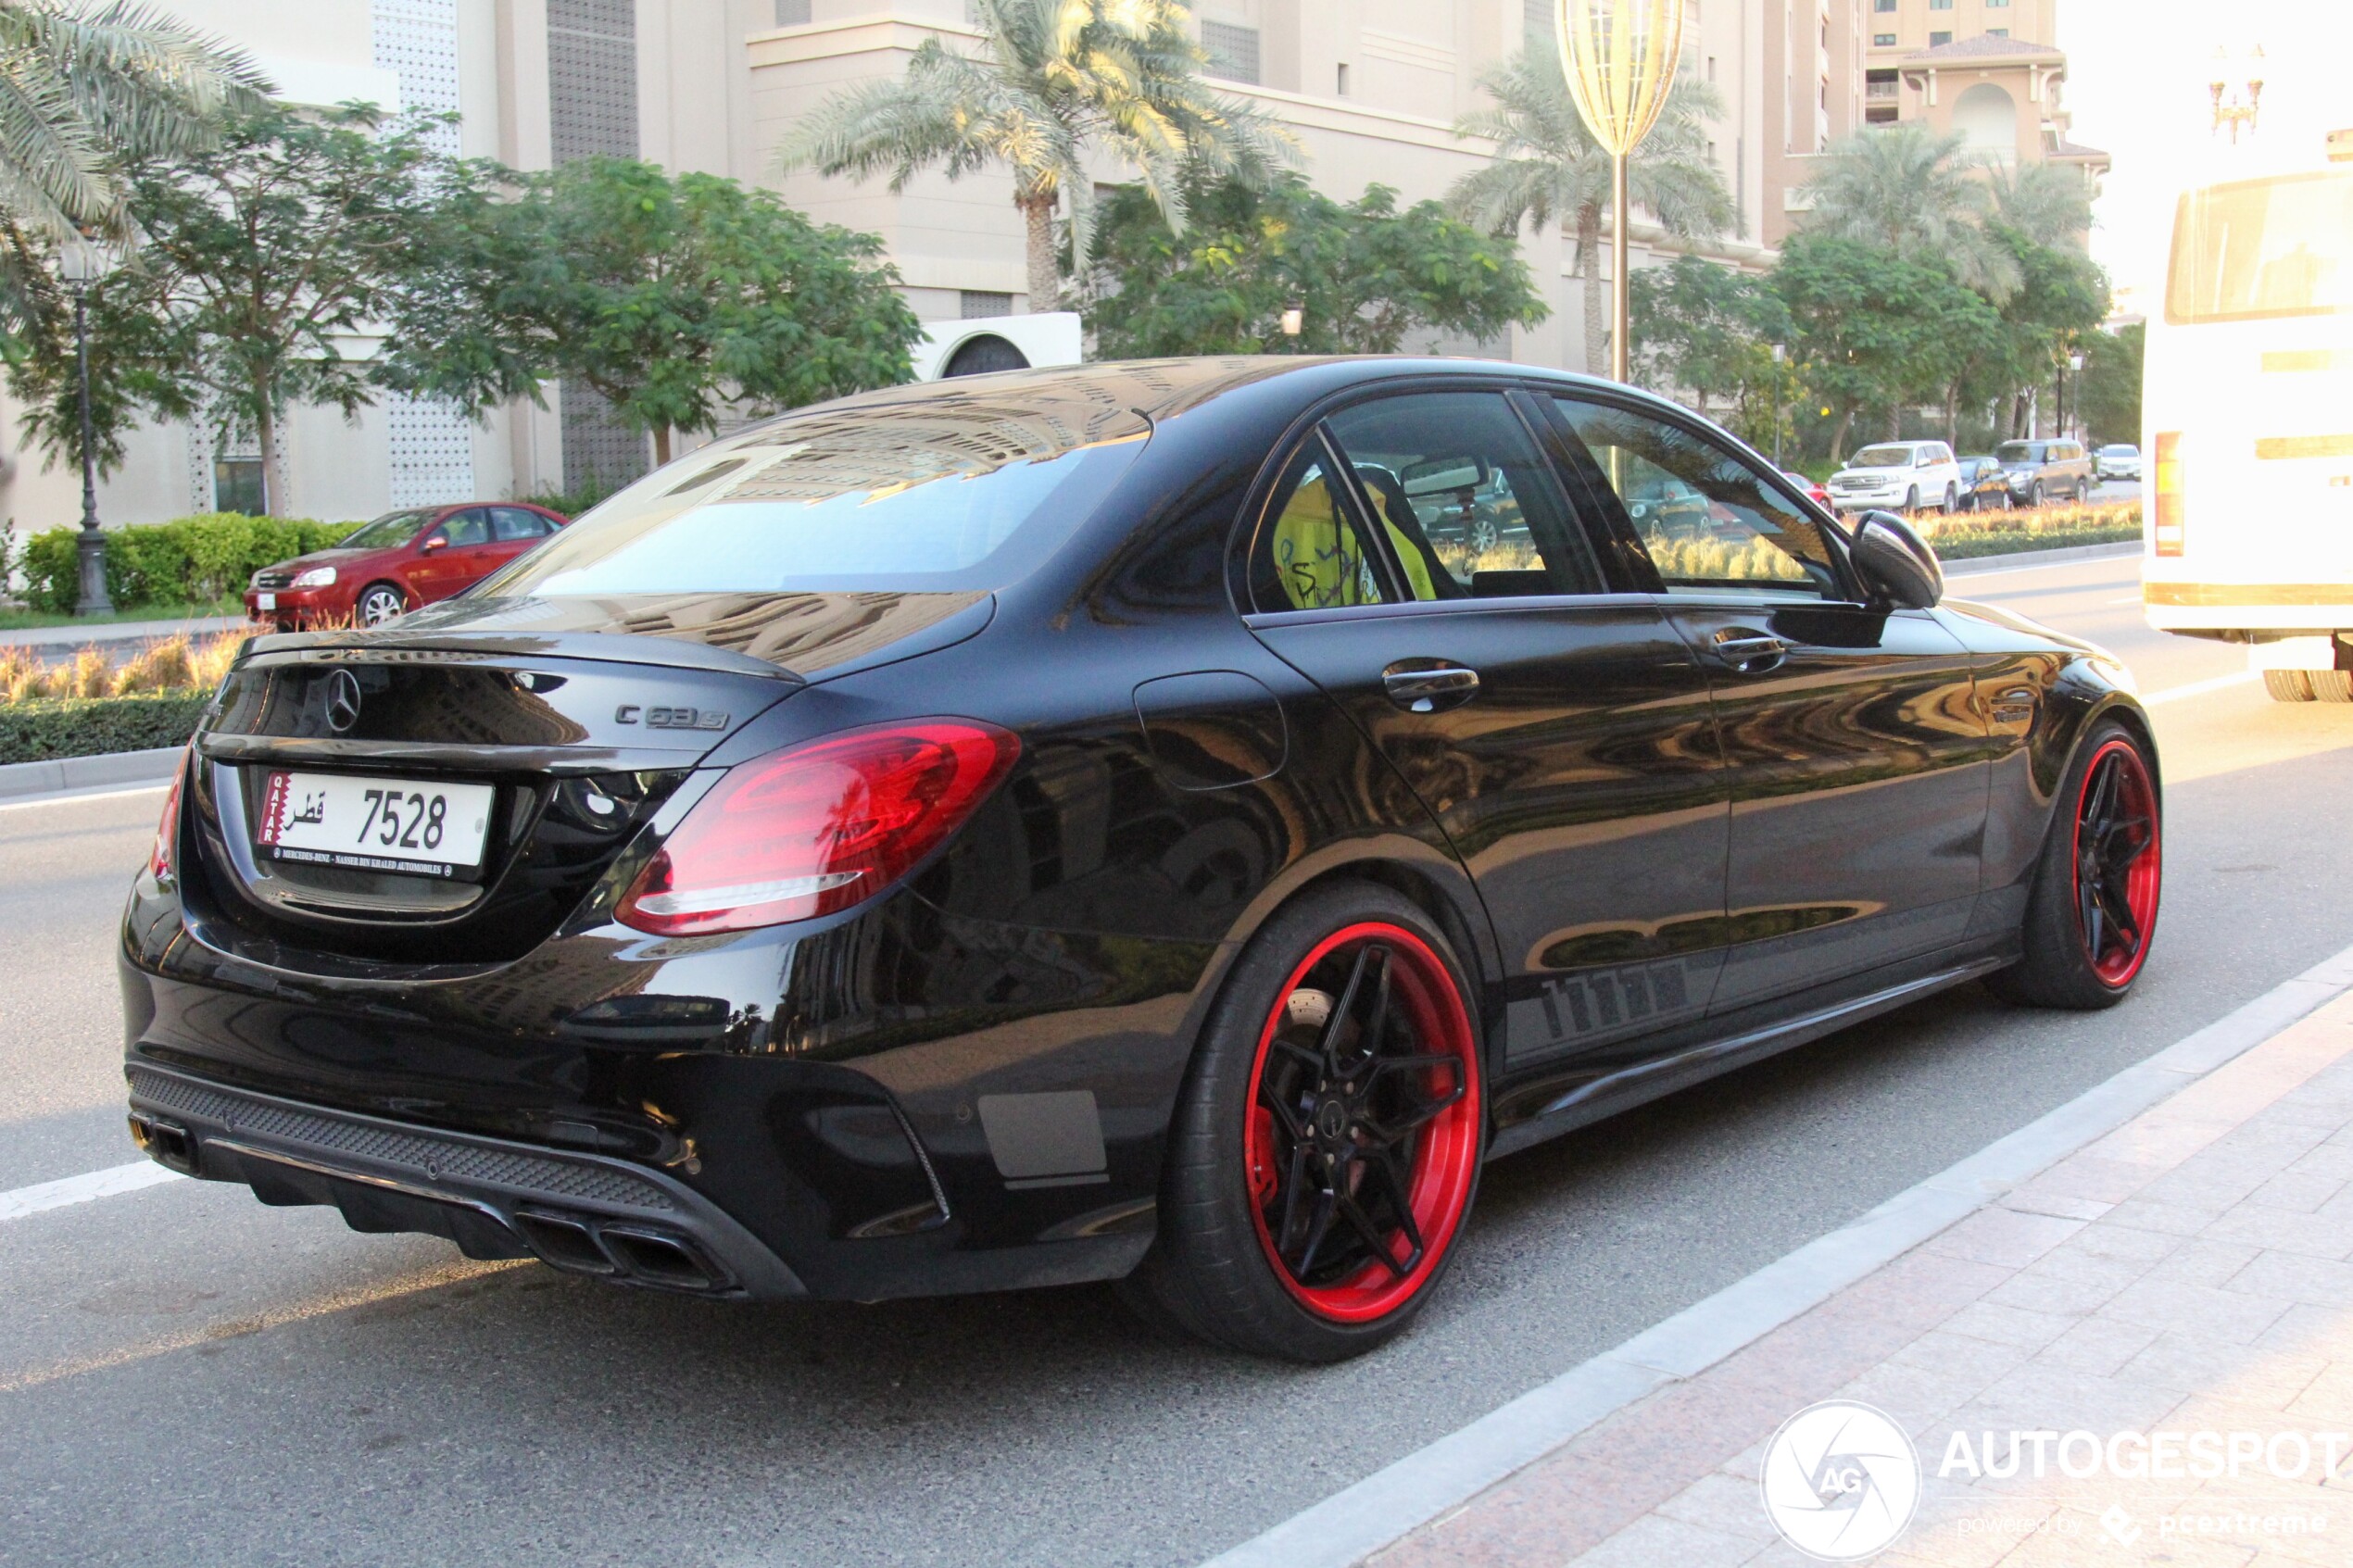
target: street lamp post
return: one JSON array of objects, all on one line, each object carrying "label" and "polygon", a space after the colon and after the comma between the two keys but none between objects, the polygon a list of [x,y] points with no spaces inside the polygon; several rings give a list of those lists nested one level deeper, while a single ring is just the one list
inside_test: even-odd
[{"label": "street lamp post", "polygon": [[1773,412],[1773,459],[1777,471],[1781,466],[1782,439],[1780,401],[1782,376],[1780,368],[1786,361],[1786,344],[1776,343],[1771,345],[1771,357],[1774,367],[1772,408]]},{"label": "street lamp post", "polygon": [[114,612],[106,584],[105,546],[97,510],[85,303],[90,286],[105,275],[107,257],[102,249],[85,235],[62,246],[58,272],[73,295],[77,363],[82,489],[82,532],[78,541],[79,594],[75,608],[76,616],[102,616]]},{"label": "street lamp post", "polygon": [[2211,131],[2218,132],[2227,124],[2232,143],[2236,144],[2242,124],[2250,133],[2256,131],[2263,85],[2264,53],[2259,45],[2251,49],[2245,63],[2248,73],[2242,92],[2233,92],[2224,74],[2229,69],[2227,49],[2217,48],[2214,74],[2208,84],[2211,102]]},{"label": "street lamp post", "polygon": [[1629,381],[1629,157],[1655,122],[1678,66],[1684,17],[1684,0],[1554,0],[1557,42],[1571,98],[1596,141],[1612,157],[1612,379]]},{"label": "street lamp post", "polygon": [[[2068,355],[2067,367],[2074,375],[2074,383],[2078,402],[2077,414],[2077,424],[2081,424],[2080,404],[2081,398],[2081,375],[2086,359],[2081,352],[2074,352]],[[2065,408],[2062,396],[2061,407],[2061,433],[2065,429]]]}]

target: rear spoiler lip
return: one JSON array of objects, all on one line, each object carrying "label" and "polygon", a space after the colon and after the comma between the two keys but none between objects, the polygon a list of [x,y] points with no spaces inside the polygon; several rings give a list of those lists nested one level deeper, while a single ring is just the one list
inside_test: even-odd
[{"label": "rear spoiler lip", "polygon": [[407,636],[394,631],[367,633],[364,641],[354,641],[349,633],[272,633],[249,639],[240,657],[240,662],[303,662],[405,663],[476,659],[569,659],[711,671],[779,682],[796,688],[810,684],[805,677],[782,665],[745,654],[678,637],[608,633],[420,632]]}]

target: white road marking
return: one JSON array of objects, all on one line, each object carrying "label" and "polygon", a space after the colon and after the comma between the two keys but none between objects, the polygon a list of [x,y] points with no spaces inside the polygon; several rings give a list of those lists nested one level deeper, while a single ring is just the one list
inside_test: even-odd
[{"label": "white road marking", "polygon": [[25,800],[0,802],[0,811],[44,806],[73,803],[164,792],[170,787],[168,782],[100,791],[70,791],[46,795]]},{"label": "white road marking", "polygon": [[16,1220],[50,1210],[83,1203],[99,1198],[187,1178],[152,1160],[144,1160],[55,1181],[0,1193],[0,1222]]},{"label": "white road marking", "polygon": [[2259,678],[2259,671],[2244,671],[2191,684],[2144,696],[2141,699],[2144,706],[2148,707],[2206,695],[2253,682]]},{"label": "white road marking", "polygon": [[2118,606],[2142,603],[2144,596],[2138,593],[2116,597],[2105,602],[2109,606]]}]

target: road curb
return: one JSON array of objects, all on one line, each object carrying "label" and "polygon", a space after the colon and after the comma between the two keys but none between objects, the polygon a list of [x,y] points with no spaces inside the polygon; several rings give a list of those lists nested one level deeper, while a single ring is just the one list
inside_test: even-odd
[{"label": "road curb", "polygon": [[1791,1321],[2228,1063],[2353,987],[2353,947],[2348,947],[1888,1200],[1848,1225],[1808,1243],[1724,1289],[1203,1564],[1203,1568],[1346,1568],[1451,1512],[1612,1414],[1670,1384],[1691,1378]]},{"label": "road curb", "polygon": [[168,783],[183,750],[180,746],[134,751],[0,765],[0,803],[31,803],[27,797],[56,797],[121,786]]},{"label": "road curb", "polygon": [[2144,544],[2137,540],[2106,544],[2014,552],[1999,555],[1959,558],[1947,563],[1945,574],[1947,581],[2007,571],[2079,561],[2136,557],[2142,553]]}]

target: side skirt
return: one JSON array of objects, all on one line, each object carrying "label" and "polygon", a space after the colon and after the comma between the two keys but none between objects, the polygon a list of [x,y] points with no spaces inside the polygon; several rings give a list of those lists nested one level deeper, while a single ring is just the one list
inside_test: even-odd
[{"label": "side skirt", "polygon": [[1603,1076],[1579,1082],[1526,1117],[1496,1132],[1488,1152],[1491,1160],[1513,1153],[1712,1077],[1810,1042],[1932,994],[2007,966],[2016,955],[1996,953],[1964,961],[1786,1019],[1699,1044]]}]

